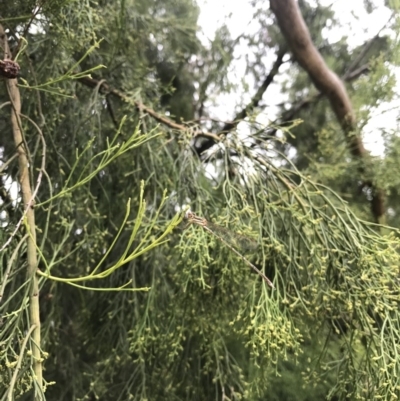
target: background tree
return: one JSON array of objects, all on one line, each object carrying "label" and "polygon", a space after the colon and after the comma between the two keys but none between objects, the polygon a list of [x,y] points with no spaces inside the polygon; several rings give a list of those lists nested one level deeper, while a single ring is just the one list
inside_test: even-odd
[{"label": "background tree", "polygon": [[[253,2],[254,22],[260,30],[233,39],[227,26],[221,26],[209,46],[198,40],[198,6],[190,0],[94,2],[60,1],[8,2],[0,14],[3,86],[0,95],[1,202],[0,381],[2,399],[92,400],[165,400],[244,399],[248,400],[363,399],[394,399],[399,394],[398,230],[373,223],[385,219],[397,228],[398,139],[392,132],[385,132],[386,153],[380,158],[371,157],[362,144],[362,132],[375,107],[394,98],[395,72],[399,59],[398,3],[385,4],[394,12],[384,31],[359,48],[351,49],[345,37],[333,44],[322,36],[322,28],[339,26],[341,18],[317,2],[271,1],[271,11],[264,2]],[[236,248],[257,241],[257,250],[240,249],[243,255],[275,282],[273,290],[224,243],[196,224],[184,230],[181,221],[187,205],[197,214],[250,238],[233,237]],[[229,80],[237,50],[247,47],[245,85],[254,84],[227,122],[211,116],[221,94],[239,94],[242,86]],[[279,120],[265,125],[266,108],[277,103],[267,95],[273,83],[282,85],[282,100]],[[373,12],[374,2],[365,2],[365,7]],[[319,64],[310,66],[314,56]]]}]

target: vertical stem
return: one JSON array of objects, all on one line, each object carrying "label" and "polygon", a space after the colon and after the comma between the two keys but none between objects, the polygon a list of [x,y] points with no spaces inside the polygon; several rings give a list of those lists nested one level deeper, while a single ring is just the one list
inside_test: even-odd
[{"label": "vertical stem", "polygon": [[[26,214],[28,235],[27,240],[27,259],[28,269],[27,274],[30,281],[30,300],[29,304],[30,320],[30,326],[34,328],[32,332],[32,348],[33,369],[39,390],[43,390],[42,367],[42,362],[40,348],[41,341],[39,307],[39,298],[38,277],[36,273],[37,266],[35,218],[29,172],[29,163],[27,154],[26,143],[23,139],[21,122],[20,118],[21,104],[20,93],[17,84],[17,79],[6,79],[6,85],[12,106],[11,115],[11,121],[14,140],[18,155],[19,169],[19,179],[23,202],[28,209]],[[7,38],[2,26],[0,24],[0,40],[6,57],[10,55]],[[41,394],[35,394],[35,400],[42,400]]]}]

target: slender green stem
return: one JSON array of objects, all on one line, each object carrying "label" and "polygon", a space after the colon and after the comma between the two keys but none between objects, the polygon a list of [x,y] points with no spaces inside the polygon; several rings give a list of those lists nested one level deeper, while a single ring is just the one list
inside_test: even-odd
[{"label": "slender green stem", "polygon": [[23,357],[27,343],[30,338],[33,331],[35,330],[36,326],[33,324],[28,331],[21,346],[20,354],[19,355],[17,360],[17,364],[13,373],[11,381],[9,385],[8,391],[7,394],[7,399],[8,401],[12,401],[14,399],[13,394],[15,385],[18,377],[18,373],[20,372],[23,359]]},{"label": "slender green stem", "polygon": [[186,218],[189,224],[195,224],[201,226],[205,230],[214,236],[220,241],[225,244],[228,248],[238,256],[250,267],[265,280],[270,287],[274,289],[274,286],[270,279],[254,265],[248,260],[229,243],[229,240],[236,244],[244,243],[246,245],[250,245],[251,248],[254,249],[254,241],[246,237],[239,234],[233,233],[226,229],[208,221],[204,218],[199,217],[194,213],[189,210],[186,214]]}]

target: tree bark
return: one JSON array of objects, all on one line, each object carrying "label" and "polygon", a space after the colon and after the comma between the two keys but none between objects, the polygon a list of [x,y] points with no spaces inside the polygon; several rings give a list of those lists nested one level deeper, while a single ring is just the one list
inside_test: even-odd
[{"label": "tree bark", "polygon": [[[295,0],[270,0],[270,5],[272,10],[275,15],[281,31],[286,40],[288,45],[297,61],[308,74],[310,78],[316,87],[323,95],[327,97],[345,135],[351,154],[363,163],[367,163],[366,158],[369,154],[364,147],[361,138],[355,132],[356,124],[356,120],[352,104],[345,87],[340,78],[332,71],[328,67],[317,49],[314,45],[297,3]],[[372,185],[373,199],[371,203],[371,210],[377,222],[381,218],[384,212],[384,199],[382,190]],[[365,167],[362,167],[362,171],[365,171]]]}]

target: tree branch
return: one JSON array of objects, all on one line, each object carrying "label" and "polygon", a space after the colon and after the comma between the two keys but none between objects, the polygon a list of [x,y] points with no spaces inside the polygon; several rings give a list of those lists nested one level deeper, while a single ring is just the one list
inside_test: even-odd
[{"label": "tree branch", "polygon": [[[304,109],[308,107],[312,104],[318,102],[323,96],[323,92],[319,92],[309,97],[304,99],[303,99],[293,105],[290,109],[283,113],[282,117],[279,120],[283,123],[287,121],[293,120],[299,111]],[[363,74],[367,73],[370,68],[369,64],[366,64],[353,71],[349,70],[342,79],[347,82],[353,81]],[[278,130],[276,129],[272,130],[272,136]],[[279,124],[276,121],[275,124]]]},{"label": "tree branch", "polygon": [[350,99],[343,83],[337,75],[329,69],[324,60],[314,45],[297,3],[293,0],[287,0],[283,2],[278,0],[270,0],[271,8],[276,17],[282,33],[286,39],[289,46],[298,62],[308,74],[314,84],[328,99],[344,132],[349,143],[350,152],[355,156],[363,156],[366,152],[362,142],[358,136],[352,134],[355,128],[356,123],[355,116]]},{"label": "tree branch", "polygon": [[[126,102],[128,102],[134,105],[136,109],[146,113],[154,119],[160,123],[173,129],[180,131],[187,131],[188,127],[184,125],[179,124],[164,116],[156,112],[152,109],[137,101],[135,101],[130,98],[123,92],[112,87],[105,82],[105,80],[99,80],[89,77],[83,77],[78,79],[78,81],[86,86],[93,88],[98,86],[103,93],[107,94],[111,94],[116,97]],[[196,137],[207,137],[212,139],[216,142],[220,142],[220,138],[216,134],[205,132],[199,132],[194,135]]]},{"label": "tree branch", "polygon": [[271,70],[247,106],[238,113],[236,115],[233,122],[226,123],[221,132],[227,132],[233,130],[237,125],[240,122],[247,117],[249,113],[257,107],[267,89],[272,82],[274,78],[278,73],[279,69],[283,62],[283,58],[287,51],[282,49],[278,51],[277,57],[273,65]]},{"label": "tree branch", "polygon": [[[375,41],[377,41],[381,32],[385,29],[395,14],[395,12],[393,12],[388,20],[381,28],[373,38],[372,38],[367,42],[365,44],[362,50],[355,59],[351,62],[344,75],[344,80],[347,80],[348,76],[354,73],[354,71],[358,66],[360,62],[361,62],[368,52],[372,47]],[[358,69],[359,69],[363,67],[359,67]]]},{"label": "tree branch", "polygon": [[[269,73],[249,103],[237,114],[232,122],[226,122],[220,133],[221,134],[225,134],[234,129],[242,120],[246,118],[249,113],[257,107],[267,89],[272,82],[274,78],[278,73],[279,69],[283,62],[283,58],[287,51],[281,48],[278,52],[277,57]],[[200,154],[207,150],[214,145],[215,141],[214,142],[211,137],[210,139],[203,141],[200,146],[196,147],[197,154]]]},{"label": "tree branch", "polygon": [[[350,152],[355,157],[365,162],[368,155],[360,137],[355,134],[356,122],[355,114],[349,97],[342,81],[334,72],[329,69],[321,55],[314,45],[297,3],[295,0],[270,0],[270,6],[275,15],[282,33],[291,49],[294,56],[303,69],[307,72],[310,78],[316,87],[323,95],[327,97],[334,112],[341,126],[347,140]],[[371,210],[378,222],[384,211],[383,198],[383,192],[378,188],[371,186],[373,194],[373,199],[371,203]],[[361,171],[366,171],[364,166]]]},{"label": "tree branch", "polygon": [[[11,122],[15,145],[17,149],[19,165],[19,178],[23,202],[26,206],[25,212],[26,214],[27,228],[29,235],[27,239],[27,252],[28,276],[30,280],[29,304],[30,322],[32,329],[32,363],[38,390],[43,391],[42,363],[41,350],[40,351],[41,342],[39,306],[39,290],[37,272],[36,234],[35,215],[32,203],[35,195],[33,194],[31,189],[27,151],[24,144],[20,115],[21,109],[21,102],[20,93],[17,84],[17,79],[7,79],[6,85],[10,101],[12,106],[11,115]],[[9,54],[8,40],[2,25],[0,23],[0,42],[4,50],[4,54]],[[35,400],[42,399],[42,394],[35,393]]]}]

